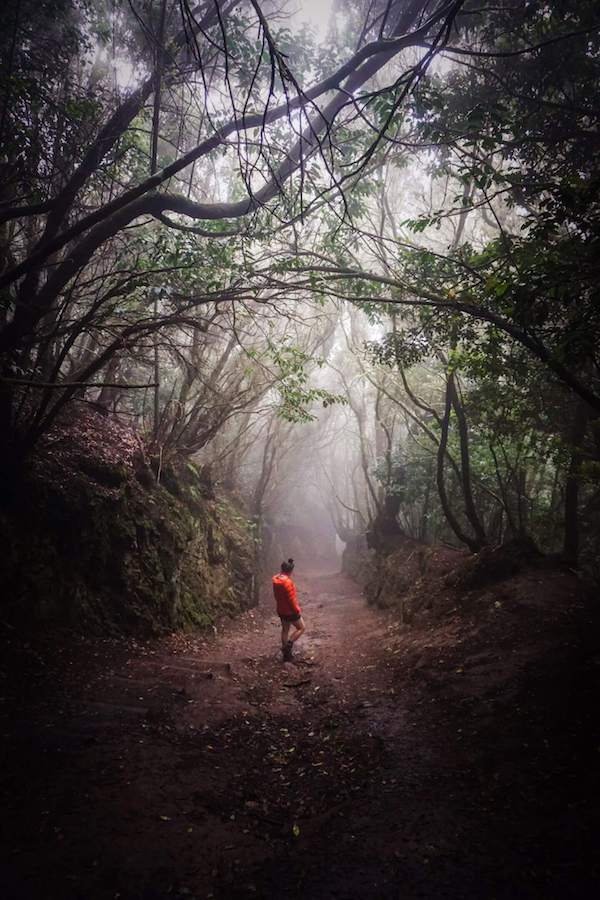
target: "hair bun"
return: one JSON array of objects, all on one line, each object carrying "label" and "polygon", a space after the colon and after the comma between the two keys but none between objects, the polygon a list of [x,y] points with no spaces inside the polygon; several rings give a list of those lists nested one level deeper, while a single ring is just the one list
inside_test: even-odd
[{"label": "hair bun", "polygon": [[288,563],[292,564],[292,566],[294,562],[293,558],[288,558]]}]

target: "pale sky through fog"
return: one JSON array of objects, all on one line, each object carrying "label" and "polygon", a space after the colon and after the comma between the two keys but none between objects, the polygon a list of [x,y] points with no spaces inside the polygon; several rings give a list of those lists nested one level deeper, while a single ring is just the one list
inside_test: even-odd
[{"label": "pale sky through fog", "polygon": [[316,32],[319,40],[323,40],[325,37],[330,17],[333,0],[293,0],[289,7],[293,11],[293,18],[299,23],[307,23],[312,25]]}]

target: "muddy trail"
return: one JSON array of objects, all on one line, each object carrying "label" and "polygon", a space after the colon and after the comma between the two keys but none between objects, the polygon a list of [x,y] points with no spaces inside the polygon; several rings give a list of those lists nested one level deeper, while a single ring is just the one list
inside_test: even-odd
[{"label": "muddy trail", "polygon": [[270,601],[213,636],[174,635],[161,640],[68,640],[51,652],[9,636],[6,662],[19,679],[4,678],[2,732],[4,737],[2,898],[147,900],[162,898],[558,898],[595,896],[598,885],[593,832],[599,822],[590,802],[597,785],[598,747],[590,732],[590,668],[599,663],[589,646],[590,622],[580,609],[551,617],[536,649],[523,653],[479,637],[470,622],[450,617],[435,629],[402,630],[393,615],[368,608],[354,583],[340,574],[299,575],[297,580],[308,629],[291,664],[282,663],[278,647],[278,624]]}]

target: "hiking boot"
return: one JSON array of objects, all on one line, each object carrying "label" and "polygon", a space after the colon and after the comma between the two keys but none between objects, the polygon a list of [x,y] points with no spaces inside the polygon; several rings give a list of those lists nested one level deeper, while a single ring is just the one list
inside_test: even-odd
[{"label": "hiking boot", "polygon": [[285,661],[291,661],[292,659],[293,641],[289,641],[282,647],[283,659]]}]

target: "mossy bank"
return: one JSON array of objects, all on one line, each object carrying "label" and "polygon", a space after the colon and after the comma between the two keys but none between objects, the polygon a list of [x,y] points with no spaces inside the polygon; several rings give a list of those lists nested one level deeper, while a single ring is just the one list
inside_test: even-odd
[{"label": "mossy bank", "polygon": [[170,630],[208,627],[224,615],[235,615],[254,604],[254,548],[252,531],[245,516],[227,498],[216,496],[210,483],[192,463],[162,467],[159,480],[149,464],[139,437],[118,423],[89,411],[57,427],[17,479],[4,479],[0,521],[0,536],[3,547],[0,574],[4,588],[3,621],[22,630],[59,626],[98,632],[158,633]]}]

